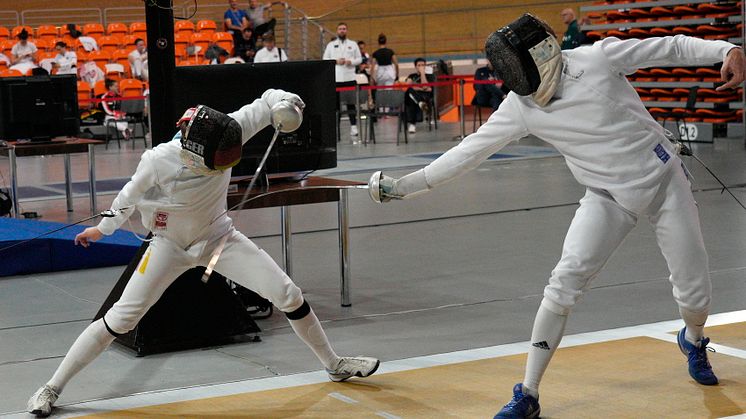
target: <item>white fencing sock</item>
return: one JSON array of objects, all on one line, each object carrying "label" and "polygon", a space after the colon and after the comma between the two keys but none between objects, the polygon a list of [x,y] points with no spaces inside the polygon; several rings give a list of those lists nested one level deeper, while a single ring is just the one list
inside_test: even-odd
[{"label": "white fencing sock", "polygon": [[523,382],[524,392],[538,398],[538,388],[542,377],[557,347],[560,343],[563,336],[568,316],[554,313],[542,305],[539,309],[536,316],[533,328],[531,340],[531,348],[529,349],[525,375]]},{"label": "white fencing sock", "polygon": [[88,326],[75,341],[51,379],[47,384],[55,388],[59,394],[70,379],[74,376],[97,357],[111,344],[115,337],[108,332],[104,323],[103,319],[99,319]]},{"label": "white fencing sock", "polygon": [[700,312],[693,312],[683,308],[679,307],[680,314],[686,325],[685,338],[687,342],[698,345],[704,334],[704,326],[709,314],[709,310],[704,310]]},{"label": "white fencing sock", "polygon": [[310,348],[325,367],[330,370],[335,368],[339,362],[340,358],[333,350],[321,325],[317,317],[305,300],[303,305],[298,309],[290,313],[286,313],[290,324],[297,336]]}]

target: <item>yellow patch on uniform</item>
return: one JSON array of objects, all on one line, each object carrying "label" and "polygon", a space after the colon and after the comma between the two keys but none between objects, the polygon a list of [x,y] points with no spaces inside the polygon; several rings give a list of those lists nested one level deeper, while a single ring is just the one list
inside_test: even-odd
[{"label": "yellow patch on uniform", "polygon": [[140,274],[144,274],[146,270],[148,263],[151,251],[149,249],[148,252],[142,260],[140,266],[138,270]]}]

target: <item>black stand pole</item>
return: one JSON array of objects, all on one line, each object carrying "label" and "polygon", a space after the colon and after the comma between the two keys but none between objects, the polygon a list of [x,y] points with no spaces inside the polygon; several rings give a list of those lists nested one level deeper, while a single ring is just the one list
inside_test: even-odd
[{"label": "black stand pole", "polygon": [[169,141],[175,133],[174,124],[183,111],[174,109],[174,79],[175,61],[174,38],[174,17],[170,0],[146,0],[147,47],[148,53],[148,66],[150,90],[150,109],[152,144],[154,146],[160,143]]}]

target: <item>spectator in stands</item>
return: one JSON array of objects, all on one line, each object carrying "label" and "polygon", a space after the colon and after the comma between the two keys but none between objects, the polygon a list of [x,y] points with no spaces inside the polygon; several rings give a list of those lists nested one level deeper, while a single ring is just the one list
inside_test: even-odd
[{"label": "spectator in stands", "polygon": [[288,60],[287,56],[281,48],[275,46],[275,40],[274,36],[270,31],[262,36],[263,46],[256,54],[254,58],[254,63],[283,62]]},{"label": "spectator in stands", "polygon": [[271,9],[272,3],[259,4],[258,0],[250,0],[249,2],[248,17],[253,27],[255,39],[260,37],[269,32],[273,32],[276,25],[276,18],[271,18],[268,22],[265,18],[265,9]]},{"label": "spectator in stands", "polygon": [[[355,41],[347,39],[347,33],[348,29],[347,24],[342,22],[337,25],[337,38],[331,41],[326,47],[323,57],[323,59],[327,60],[331,59],[336,61],[335,72],[336,87],[348,87],[356,85],[355,76],[355,67],[362,62],[359,49]],[[356,123],[355,104],[347,104],[351,127],[350,133],[352,137],[358,137],[358,129]],[[336,105],[339,106],[339,98]]]},{"label": "spectator in stands", "polygon": [[242,32],[242,36],[234,46],[234,52],[236,57],[240,57],[243,61],[249,63],[253,62],[256,52],[256,44],[255,39],[253,36],[253,31],[251,27],[246,27]]},{"label": "spectator in stands", "polygon": [[105,74],[103,70],[93,61],[88,61],[78,68],[78,75],[81,80],[87,82],[92,86],[97,82],[105,79]]},{"label": "spectator in stands", "polygon": [[387,42],[387,38],[385,34],[381,33],[378,37],[379,48],[372,54],[371,61],[371,67],[370,72],[373,84],[380,85],[393,85],[399,76],[399,70],[398,61],[394,51],[390,49],[386,46]]},{"label": "spectator in stands", "polygon": [[[486,107],[490,107],[493,111],[497,110],[507,93],[502,88],[502,82],[496,82],[496,84],[474,84],[475,93],[475,104]],[[496,81],[494,70],[491,63],[490,62],[485,66],[477,69],[475,75],[475,80],[490,81]]]},{"label": "spectator in stands", "polygon": [[29,34],[24,28],[22,31],[18,33],[17,37],[19,41],[15,44],[13,46],[11,50],[11,69],[17,70],[24,74],[25,74],[31,69],[36,67],[36,53],[38,50],[35,44],[29,41],[28,42]]},{"label": "spectator in stands", "polygon": [[66,26],[71,37],[78,40],[87,52],[96,51],[99,49],[96,39],[88,36],[84,36],[77,28],[75,24],[69,24]]},{"label": "spectator in stands", "polygon": [[356,68],[356,74],[364,74],[369,81],[370,78],[370,59],[371,59],[370,55],[366,50],[366,45],[364,41],[357,41],[358,47],[360,52],[362,61]]},{"label": "spectator in stands", "polygon": [[564,24],[568,25],[562,40],[561,47],[562,50],[571,49],[575,48],[580,45],[580,32],[579,27],[574,10],[570,8],[566,8],[559,13]]},{"label": "spectator in stands", "polygon": [[[430,113],[433,100],[433,91],[431,86],[413,86],[407,89],[405,97],[406,117],[408,125],[408,133],[416,133],[416,122],[422,121],[424,116]],[[423,58],[417,58],[414,63],[416,71],[408,76],[407,81],[408,84],[420,84],[435,82],[435,77],[433,73],[428,74],[426,60]]]},{"label": "spectator in stands", "polygon": [[120,111],[121,107],[121,99],[122,97],[119,91],[119,86],[117,80],[107,79],[105,81],[105,86],[108,91],[101,96],[102,101],[101,106],[106,114],[104,121],[104,123],[108,131],[109,121],[115,120],[116,129],[121,133],[125,140],[129,140],[131,134],[128,126],[128,122],[125,120],[126,114]]},{"label": "spectator in stands", "polygon": [[128,56],[128,60],[130,65],[131,73],[133,77],[144,81],[148,81],[147,56],[147,49],[144,39],[138,38],[135,42],[136,49],[130,52]]},{"label": "spectator in stands", "polygon": [[57,53],[55,57],[53,66],[56,70],[56,74],[77,74],[77,56],[75,52],[67,50],[67,44],[61,40],[55,43],[55,49]]},{"label": "spectator in stands", "polygon": [[229,9],[224,14],[224,30],[227,32],[232,34],[234,40],[234,44],[240,39],[243,30],[251,25],[248,15],[246,11],[238,8],[238,0],[229,0]]}]

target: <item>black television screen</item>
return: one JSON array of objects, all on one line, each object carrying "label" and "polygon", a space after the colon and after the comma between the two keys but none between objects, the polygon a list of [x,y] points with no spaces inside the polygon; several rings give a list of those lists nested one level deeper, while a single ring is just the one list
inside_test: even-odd
[{"label": "black television screen", "polygon": [[76,75],[42,75],[38,76],[0,78],[0,139],[9,140],[19,140],[46,141],[59,136],[77,136],[79,132],[79,125],[80,121],[78,111]]},{"label": "black television screen", "polygon": [[[306,61],[294,62],[251,64],[238,64],[176,67],[175,71],[174,104],[178,115],[188,108],[201,103],[226,113],[234,111],[258,98],[267,88],[277,88],[298,94],[306,104],[303,123],[294,133],[280,134],[265,164],[267,174],[305,171],[336,167],[335,75],[333,61]],[[274,129],[268,126],[244,145],[242,161],[233,169],[233,176],[253,175],[270,142]]]}]

